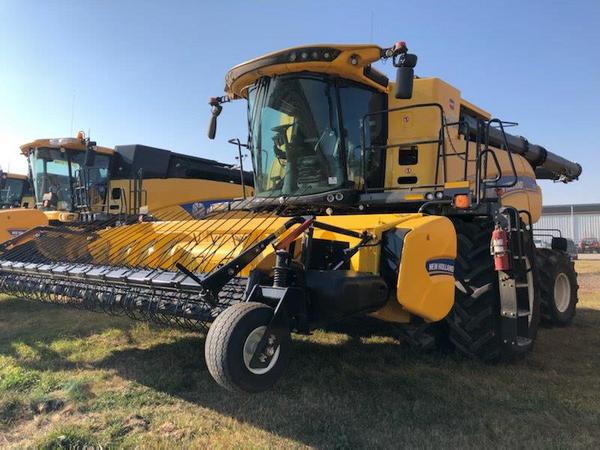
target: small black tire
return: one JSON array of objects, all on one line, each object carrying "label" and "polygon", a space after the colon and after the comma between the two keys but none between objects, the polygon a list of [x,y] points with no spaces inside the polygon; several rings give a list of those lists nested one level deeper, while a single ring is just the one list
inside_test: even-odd
[{"label": "small black tire", "polygon": [[[537,333],[539,317],[539,291],[537,287],[537,275],[535,269],[531,271],[531,283],[533,290],[530,321],[526,332],[527,338],[523,344],[510,347],[502,344],[500,331],[501,323],[500,298],[498,274],[494,269],[494,262],[489,249],[494,224],[486,220],[477,220],[469,221],[456,219],[454,223],[457,235],[457,254],[455,270],[456,285],[454,306],[446,319],[449,331],[448,337],[454,348],[463,354],[486,362],[509,361],[522,357],[532,349]],[[533,260],[533,253],[529,256]]]},{"label": "small black tire", "polygon": [[536,249],[536,264],[539,270],[540,278],[541,302],[541,320],[544,325],[557,326],[568,326],[572,321],[576,313],[576,305],[578,301],[578,292],[577,275],[573,263],[568,254],[560,251],[548,249]]},{"label": "small black tire", "polygon": [[270,389],[281,376],[289,360],[291,348],[291,339],[289,328],[283,330],[279,326],[276,332],[279,345],[275,350],[275,355],[267,368],[260,370],[251,369],[247,358],[248,354],[253,354],[252,345],[256,346],[256,339],[260,340],[265,331],[260,328],[266,328],[273,316],[274,310],[266,304],[251,302],[240,302],[229,307],[218,316],[210,327],[206,337],[205,348],[205,359],[210,374],[219,385],[230,391],[239,392],[256,393]]}]

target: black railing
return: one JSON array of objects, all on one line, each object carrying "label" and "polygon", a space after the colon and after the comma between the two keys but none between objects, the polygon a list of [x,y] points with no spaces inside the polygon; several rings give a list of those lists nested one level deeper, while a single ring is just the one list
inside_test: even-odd
[{"label": "black railing", "polygon": [[[516,124],[495,119],[486,120],[476,119],[476,127],[473,127],[473,120],[460,120],[456,122],[447,122],[442,105],[438,103],[424,103],[409,106],[393,108],[369,113],[363,116],[360,133],[361,143],[363,188],[364,193],[372,192],[383,188],[370,188],[368,184],[368,173],[367,169],[370,155],[379,151],[385,152],[389,149],[430,144],[437,144],[436,164],[433,176],[433,183],[384,188],[384,190],[395,190],[436,189],[443,188],[448,180],[448,158],[453,157],[459,158],[464,161],[462,172],[464,181],[473,181],[475,185],[473,195],[475,200],[473,206],[477,206],[481,202],[485,200],[489,189],[507,189],[515,186],[518,181],[517,173],[512,152],[508,151],[509,146],[505,130],[506,126]],[[379,145],[368,143],[366,125],[375,116],[389,117],[393,113],[420,108],[436,108],[439,113],[438,139],[424,139]],[[490,129],[499,128],[504,142],[502,150],[506,150],[508,155],[511,175],[506,177],[494,148],[490,144]],[[464,150],[458,152],[448,131],[453,127],[458,127],[458,134],[464,136]],[[488,164],[490,157],[495,165],[497,175],[493,178],[488,178],[489,169]],[[474,164],[474,180],[469,180],[469,162]],[[471,147],[471,143],[475,144],[474,155]],[[448,152],[448,144],[452,148],[452,152]]]}]

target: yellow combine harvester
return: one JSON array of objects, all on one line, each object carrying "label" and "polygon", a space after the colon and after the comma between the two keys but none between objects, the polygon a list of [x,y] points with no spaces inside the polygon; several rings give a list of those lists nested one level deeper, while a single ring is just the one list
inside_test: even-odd
[{"label": "yellow combine harvester", "polygon": [[[388,48],[366,45],[314,45],[281,50],[236,66],[226,75],[225,96],[211,99],[212,114],[208,137],[214,137],[217,118],[225,102],[238,99],[248,100],[249,143],[253,160],[255,197],[213,207],[202,220],[163,220],[73,234],[57,233],[25,243],[13,242],[0,256],[0,284],[4,292],[155,321],[208,330],[205,347],[206,363],[216,382],[229,389],[256,392],[270,388],[281,375],[290,356],[290,332],[305,333],[352,315],[370,315],[408,330],[413,341],[432,330],[464,354],[488,361],[516,358],[533,348],[542,303],[547,319],[558,325],[571,321],[577,299],[576,277],[562,239],[554,239],[549,256],[535,251],[532,230],[541,213],[541,192],[536,179],[576,180],[582,168],[520,137],[505,133],[506,124],[462,98],[458,90],[438,78],[414,78],[415,57],[402,42]],[[544,279],[556,288],[541,290],[537,268],[552,258],[562,263]],[[398,69],[395,83],[371,66],[381,60],[391,60]]]},{"label": "yellow combine harvester", "polygon": [[[126,222],[141,214],[176,213],[183,218],[196,216],[216,202],[242,197],[251,192],[252,176],[247,172],[241,181],[241,172],[231,165],[141,145],[130,145],[118,146],[114,149],[98,146],[80,132],[76,138],[40,139],[21,146],[21,152],[28,160],[32,181],[34,198],[29,200],[36,210],[0,212],[0,233],[5,239],[37,226],[79,225],[94,223],[105,226]],[[18,228],[19,233],[5,233]]]}]

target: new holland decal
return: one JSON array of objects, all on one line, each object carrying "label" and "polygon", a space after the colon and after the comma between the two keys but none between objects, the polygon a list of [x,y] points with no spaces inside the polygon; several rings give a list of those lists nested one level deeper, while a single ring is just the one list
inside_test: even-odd
[{"label": "new holland decal", "polygon": [[426,262],[426,270],[430,276],[443,275],[448,275],[452,276],[454,273],[454,267],[455,263],[453,259],[442,258],[438,259],[433,259]]}]

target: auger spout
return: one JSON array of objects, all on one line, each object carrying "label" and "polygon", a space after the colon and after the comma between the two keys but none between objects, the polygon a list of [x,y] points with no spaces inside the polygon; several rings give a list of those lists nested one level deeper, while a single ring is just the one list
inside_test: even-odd
[{"label": "auger spout", "polygon": [[[580,164],[566,159],[548,150],[540,145],[530,143],[526,138],[507,133],[498,128],[493,127],[489,127],[487,131],[488,142],[493,147],[500,148],[504,148],[508,145],[507,151],[523,156],[534,168],[537,179],[548,179],[557,181],[570,182],[578,179],[582,172],[582,168]],[[478,127],[477,121],[472,117],[466,115],[463,119],[469,131],[469,138],[475,141],[478,133],[477,127]]]}]

